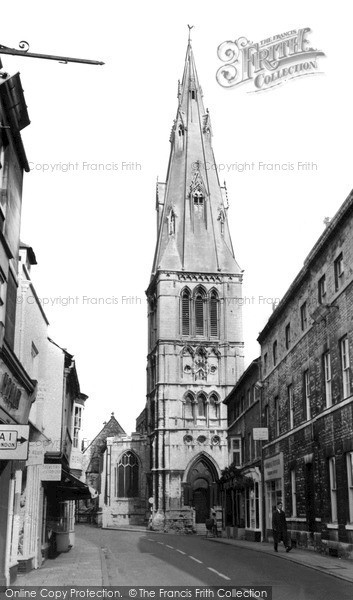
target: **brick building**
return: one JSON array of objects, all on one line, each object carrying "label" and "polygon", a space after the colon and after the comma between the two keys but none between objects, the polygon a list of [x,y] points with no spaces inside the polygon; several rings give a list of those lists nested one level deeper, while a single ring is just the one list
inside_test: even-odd
[{"label": "brick building", "polygon": [[264,447],[264,470],[266,529],[269,535],[272,525],[272,510],[278,500],[282,499],[293,544],[306,547],[325,546],[329,552],[346,556],[353,555],[353,404],[351,366],[353,339],[353,195],[352,191],[335,216],[330,222],[306,259],[302,268],[259,336],[263,374],[262,425],[269,427],[269,441]]},{"label": "brick building", "polygon": [[243,538],[259,542],[261,538],[262,516],[261,456],[261,441],[254,439],[254,428],[259,428],[261,421],[261,381],[260,357],[250,364],[224,402],[228,409],[228,437],[229,467],[223,471],[220,483],[224,519],[223,522],[230,536],[236,538]]}]

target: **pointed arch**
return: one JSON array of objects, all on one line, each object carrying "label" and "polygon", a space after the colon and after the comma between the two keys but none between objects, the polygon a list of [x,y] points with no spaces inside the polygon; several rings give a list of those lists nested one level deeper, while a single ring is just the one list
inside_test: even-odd
[{"label": "pointed arch", "polygon": [[180,302],[181,304],[180,308],[181,320],[181,334],[187,336],[191,334],[191,291],[186,286],[181,292]]},{"label": "pointed arch", "polygon": [[216,289],[212,288],[209,294],[209,328],[210,336],[215,338],[219,338],[219,295]]},{"label": "pointed arch", "polygon": [[220,415],[220,399],[217,393],[216,392],[212,392],[209,397],[209,419],[212,420],[217,420],[219,423]]},{"label": "pointed arch", "polygon": [[202,450],[196,456],[191,459],[186,468],[183,474],[183,483],[191,483],[194,475],[192,472],[199,463],[205,464],[209,471],[211,475],[213,481],[218,481],[221,475],[220,469],[217,463],[211,455],[206,451]]},{"label": "pointed arch", "polygon": [[194,421],[195,419],[195,397],[193,393],[191,392],[187,392],[184,396],[183,401],[182,399],[183,405],[183,419],[191,421],[190,420]]},{"label": "pointed arch", "polygon": [[139,483],[140,461],[135,452],[129,449],[122,453],[119,458],[115,470],[115,496],[121,498],[127,498],[138,497],[139,493]]},{"label": "pointed arch", "polygon": [[194,324],[196,336],[205,336],[206,324],[205,320],[206,314],[206,290],[201,286],[197,286],[194,291],[193,298],[194,296],[194,310],[195,320]]},{"label": "pointed arch", "polygon": [[197,396],[197,418],[200,419],[206,419],[207,411],[207,400],[206,396],[204,392],[200,392]]},{"label": "pointed arch", "polygon": [[188,356],[194,357],[195,353],[195,352],[192,346],[187,344],[182,348],[181,353],[180,351],[181,356]]}]

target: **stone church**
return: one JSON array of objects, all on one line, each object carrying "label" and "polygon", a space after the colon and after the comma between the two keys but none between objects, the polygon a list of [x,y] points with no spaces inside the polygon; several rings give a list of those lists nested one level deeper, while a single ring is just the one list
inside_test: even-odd
[{"label": "stone church", "polygon": [[[228,202],[226,189],[220,185],[212,147],[212,127],[209,111],[205,110],[191,45],[189,40],[182,81],[178,84],[178,106],[170,138],[171,146],[169,164],[165,183],[158,182],[156,204],[158,229],[155,253],[150,281],[147,291],[149,333],[147,367],[147,400],[145,409],[138,418],[136,432],[129,440],[121,434],[108,439],[102,467],[101,509],[104,513],[103,526],[110,527],[149,521],[152,528],[169,530],[195,526],[205,521],[220,504],[217,484],[222,470],[228,463],[227,428],[227,409],[223,402],[243,371],[243,348],[241,306],[242,272],[235,259],[227,219]],[[143,503],[145,507],[144,519],[141,509]]]}]

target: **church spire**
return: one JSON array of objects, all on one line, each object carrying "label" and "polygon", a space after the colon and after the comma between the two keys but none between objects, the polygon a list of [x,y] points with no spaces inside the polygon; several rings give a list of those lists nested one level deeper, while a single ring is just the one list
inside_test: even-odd
[{"label": "church spire", "polygon": [[178,84],[178,107],[171,134],[171,150],[166,183],[157,183],[158,234],[152,276],[159,270],[239,274],[240,269],[235,259],[228,226],[226,191],[220,185],[211,142],[212,133],[209,111],[204,109],[202,89],[199,83],[191,42],[189,25],[189,37],[182,81]]}]

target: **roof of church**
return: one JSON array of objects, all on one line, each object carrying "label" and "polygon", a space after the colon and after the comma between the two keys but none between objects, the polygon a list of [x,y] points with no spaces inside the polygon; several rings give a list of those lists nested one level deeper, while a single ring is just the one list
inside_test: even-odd
[{"label": "roof of church", "polygon": [[240,273],[240,268],[235,259],[228,224],[226,190],[220,185],[211,142],[212,132],[209,112],[204,109],[201,87],[199,83],[190,40],[187,49],[183,78],[178,90],[178,108],[171,135],[171,150],[166,183],[157,185],[158,195],[164,194],[164,201],[158,201],[162,211],[152,272],[152,278],[158,270],[168,270],[215,273],[219,272],[235,274]]},{"label": "roof of church", "polygon": [[118,435],[125,436],[126,432],[122,428],[112,412],[110,420],[105,423],[102,429],[85,449],[83,453],[90,452],[89,462],[86,469],[86,472],[99,473],[100,459],[106,448],[106,441],[107,437],[118,436]]}]

